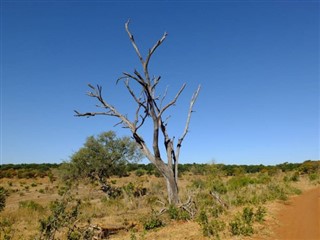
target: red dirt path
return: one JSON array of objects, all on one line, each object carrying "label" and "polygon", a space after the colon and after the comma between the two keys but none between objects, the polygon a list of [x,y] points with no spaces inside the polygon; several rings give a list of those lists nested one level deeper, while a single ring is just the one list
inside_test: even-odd
[{"label": "red dirt path", "polygon": [[315,188],[306,192],[301,195],[291,199],[288,205],[284,205],[280,211],[277,217],[278,222],[279,226],[275,230],[275,239],[280,240],[320,240],[320,187]]}]

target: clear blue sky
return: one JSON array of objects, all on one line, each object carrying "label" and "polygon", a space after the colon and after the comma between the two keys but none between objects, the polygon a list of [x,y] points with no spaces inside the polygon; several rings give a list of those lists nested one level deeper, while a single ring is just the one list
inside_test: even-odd
[{"label": "clear blue sky", "polygon": [[[125,113],[133,108],[122,84],[114,85],[121,72],[141,67],[125,31],[124,24],[130,17],[132,33],[144,54],[166,30],[169,35],[164,43],[156,52],[150,66],[151,74],[162,76],[161,91],[168,85],[172,97],[185,81],[187,87],[173,110],[169,123],[169,132],[178,137],[183,131],[189,100],[199,83],[202,87],[190,125],[190,131],[185,140],[182,148],[181,163],[191,162],[207,163],[213,161],[228,164],[276,164],[284,162],[301,162],[308,159],[319,160],[319,1],[166,1],[36,1],[9,1],[1,0],[1,163],[25,163],[62,162],[81,147],[87,136],[113,129],[121,136],[130,134],[124,129],[112,126],[118,122],[112,118],[101,117],[89,118],[75,118],[72,110],[95,111],[95,101],[85,95],[88,83],[104,85],[104,98]],[[144,134],[151,134],[144,129]]]}]

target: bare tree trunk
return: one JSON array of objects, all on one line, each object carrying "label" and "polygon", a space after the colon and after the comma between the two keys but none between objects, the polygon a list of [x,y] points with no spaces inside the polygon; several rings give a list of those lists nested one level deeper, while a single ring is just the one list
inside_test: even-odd
[{"label": "bare tree trunk", "polygon": [[174,177],[172,174],[172,177],[167,178],[165,177],[167,183],[167,187],[168,197],[169,204],[171,204],[175,205],[179,203],[179,195],[177,182],[176,182]]}]

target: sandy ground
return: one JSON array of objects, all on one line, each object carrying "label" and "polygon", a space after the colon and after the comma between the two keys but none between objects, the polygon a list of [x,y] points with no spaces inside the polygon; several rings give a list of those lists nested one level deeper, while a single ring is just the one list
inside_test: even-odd
[{"label": "sandy ground", "polygon": [[279,225],[274,229],[274,239],[279,240],[320,240],[320,186],[304,193],[300,196],[295,197],[290,200],[288,205],[283,205],[276,218]]}]

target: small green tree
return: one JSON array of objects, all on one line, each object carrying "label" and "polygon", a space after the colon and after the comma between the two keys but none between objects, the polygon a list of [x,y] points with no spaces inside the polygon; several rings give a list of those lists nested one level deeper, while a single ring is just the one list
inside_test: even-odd
[{"label": "small green tree", "polygon": [[63,164],[63,179],[74,179],[89,178],[94,181],[98,181],[104,185],[106,179],[113,175],[124,176],[126,173],[126,165],[128,161],[138,160],[141,158],[141,154],[135,142],[134,142],[128,137],[117,137],[114,131],[100,133],[97,137],[93,136],[88,137],[83,147],[82,147],[71,156],[71,161],[67,163]]}]

